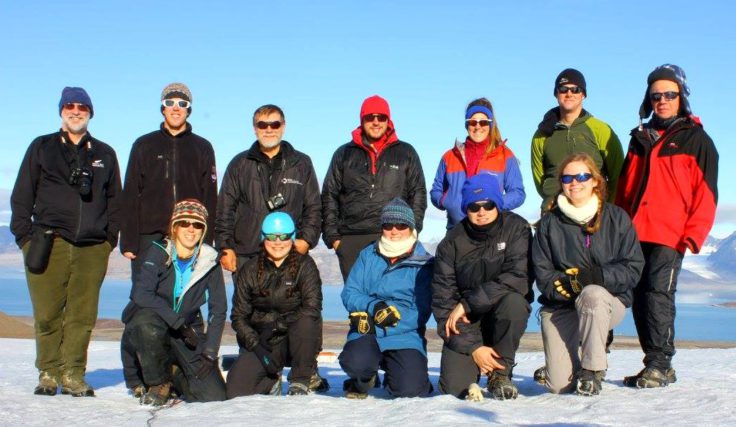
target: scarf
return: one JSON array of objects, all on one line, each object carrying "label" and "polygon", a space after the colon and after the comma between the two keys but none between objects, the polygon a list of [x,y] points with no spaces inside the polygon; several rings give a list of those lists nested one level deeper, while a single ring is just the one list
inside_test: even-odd
[{"label": "scarf", "polygon": [[393,241],[382,235],[378,243],[378,250],[381,255],[390,259],[398,257],[411,251],[417,240],[417,231],[413,229],[411,235],[406,239],[398,241]]},{"label": "scarf", "polygon": [[576,207],[569,202],[566,196],[562,193],[560,193],[557,198],[557,203],[563,214],[575,222],[582,225],[587,224],[593,219],[597,212],[599,200],[598,196],[594,193],[589,201],[583,207]]}]

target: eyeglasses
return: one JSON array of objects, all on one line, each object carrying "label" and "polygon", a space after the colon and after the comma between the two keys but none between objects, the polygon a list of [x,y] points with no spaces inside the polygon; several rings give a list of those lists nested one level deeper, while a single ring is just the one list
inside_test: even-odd
[{"label": "eyeglasses", "polygon": [[63,108],[70,111],[75,109],[76,108],[81,112],[89,112],[90,108],[86,105],[77,103],[69,103],[63,105]]},{"label": "eyeglasses", "polygon": [[165,107],[172,107],[177,106],[180,108],[185,109],[189,108],[191,104],[189,101],[184,100],[164,99],[166,100],[162,100],[162,105]]},{"label": "eyeglasses", "polygon": [[580,183],[588,181],[592,178],[592,173],[578,173],[580,174],[572,175],[568,174],[560,176],[560,181],[564,184],[570,184],[574,180]]},{"label": "eyeglasses", "polygon": [[275,121],[269,122],[263,121],[259,121],[256,123],[256,127],[261,130],[264,130],[270,127],[270,128],[274,130],[278,129],[282,126],[282,122],[280,121]]},{"label": "eyeglasses", "polygon": [[493,122],[490,120],[484,120],[486,119],[479,120],[470,119],[466,120],[466,126],[471,127],[479,126],[484,127],[489,126]]},{"label": "eyeglasses", "polygon": [[470,203],[467,207],[467,211],[471,213],[475,213],[479,212],[482,208],[486,211],[491,211],[496,208],[496,204],[492,201],[487,201],[479,203],[477,202]]},{"label": "eyeglasses", "polygon": [[569,92],[571,92],[574,94],[578,94],[583,92],[583,89],[579,86],[558,86],[557,91],[558,93],[565,94]]},{"label": "eyeglasses", "polygon": [[671,101],[679,97],[679,92],[673,91],[668,91],[666,92],[657,92],[651,93],[650,92],[649,97],[652,102],[658,102],[663,98],[668,101]]},{"label": "eyeglasses", "polygon": [[175,224],[179,226],[179,227],[186,228],[190,228],[188,227],[193,226],[195,229],[200,230],[204,229],[205,225],[205,224],[199,222],[185,221],[180,221]]},{"label": "eyeglasses", "polygon": [[382,123],[388,121],[388,116],[383,114],[369,114],[364,116],[363,115],[362,121],[368,123],[372,122],[375,120],[377,120]]},{"label": "eyeglasses", "polygon": [[286,241],[292,238],[293,233],[288,233],[284,234],[264,234],[264,239],[271,242],[278,241]]},{"label": "eyeglasses", "polygon": [[385,231],[390,231],[395,228],[395,229],[399,231],[403,231],[409,228],[409,225],[405,224],[382,224],[382,229]]}]

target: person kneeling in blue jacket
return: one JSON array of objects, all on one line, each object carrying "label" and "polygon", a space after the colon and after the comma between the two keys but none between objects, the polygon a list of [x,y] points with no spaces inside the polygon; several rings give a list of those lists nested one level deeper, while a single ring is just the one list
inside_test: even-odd
[{"label": "person kneeling in blue jacket", "polygon": [[433,391],[428,376],[425,331],[431,310],[431,298],[430,287],[433,271],[433,259],[418,240],[414,215],[410,206],[400,198],[394,198],[383,209],[381,214],[382,234],[379,240],[362,250],[348,277],[341,296],[345,307],[350,314],[350,329],[345,347],[339,357],[340,365],[350,378],[343,383],[347,398],[359,399],[366,398],[369,390],[378,382],[377,371],[382,368],[385,372],[384,386],[393,397],[426,397]]}]

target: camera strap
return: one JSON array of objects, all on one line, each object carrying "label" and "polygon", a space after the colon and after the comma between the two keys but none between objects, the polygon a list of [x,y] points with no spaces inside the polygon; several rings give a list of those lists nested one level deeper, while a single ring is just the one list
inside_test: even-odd
[{"label": "camera strap", "polygon": [[279,189],[285,169],[286,161],[283,157],[277,162],[281,164],[274,182],[273,175],[275,164],[268,165],[264,166],[262,162],[258,162],[258,170],[261,177],[265,177],[264,169],[268,169],[266,184],[261,186],[262,195],[267,205],[269,200],[269,199],[279,193]]},{"label": "camera strap", "polygon": [[[92,142],[89,133],[85,133],[79,143],[83,146],[86,155],[82,158],[80,158],[80,145],[76,145],[68,141],[65,132],[62,132],[60,136],[62,144],[62,153],[65,160],[70,169],[70,171],[77,168],[86,167],[90,167],[92,160]],[[81,164],[83,160],[85,164]]]}]

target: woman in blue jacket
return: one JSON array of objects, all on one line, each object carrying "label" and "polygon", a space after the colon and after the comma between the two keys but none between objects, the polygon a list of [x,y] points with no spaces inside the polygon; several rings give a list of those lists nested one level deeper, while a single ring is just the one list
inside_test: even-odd
[{"label": "woman in blue jacket", "polygon": [[433,259],[418,240],[413,212],[410,206],[400,198],[395,198],[384,207],[381,213],[382,235],[378,241],[362,250],[348,277],[342,295],[343,304],[350,314],[350,329],[345,347],[339,357],[340,365],[350,378],[345,381],[344,389],[348,398],[365,398],[378,379],[377,372],[379,368],[385,371],[384,386],[393,397],[425,397],[433,391],[428,376],[426,349],[425,326],[431,312],[431,299],[430,286],[433,270]]}]

